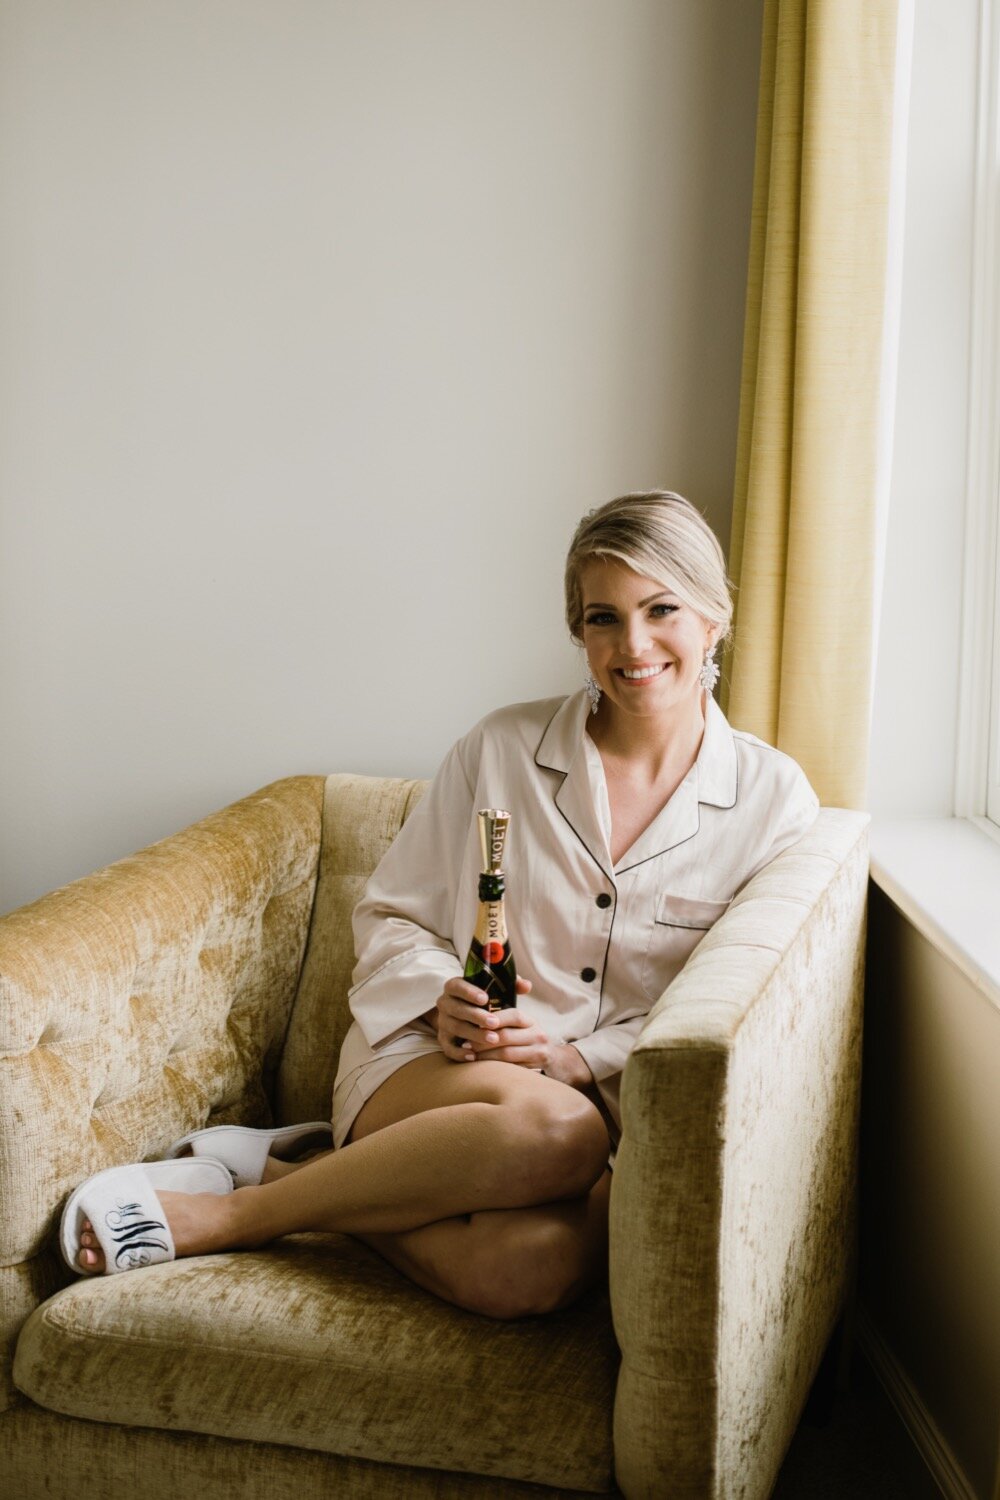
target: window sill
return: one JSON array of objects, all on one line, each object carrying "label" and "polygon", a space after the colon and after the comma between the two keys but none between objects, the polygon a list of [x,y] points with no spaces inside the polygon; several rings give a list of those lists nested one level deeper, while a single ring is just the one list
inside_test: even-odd
[{"label": "window sill", "polygon": [[917,818],[906,820],[873,820],[871,832],[871,878],[908,919],[936,947],[953,962],[995,1006],[1000,1007],[1000,841],[978,821],[955,818]]}]

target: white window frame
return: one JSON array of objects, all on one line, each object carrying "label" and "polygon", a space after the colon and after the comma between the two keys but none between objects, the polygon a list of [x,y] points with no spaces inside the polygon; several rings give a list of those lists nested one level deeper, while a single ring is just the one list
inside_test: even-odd
[{"label": "white window frame", "polygon": [[955,815],[971,819],[1000,840],[1000,589],[998,585],[1000,520],[1000,0],[981,0],[980,15],[977,146],[973,264],[964,581],[955,798]]}]

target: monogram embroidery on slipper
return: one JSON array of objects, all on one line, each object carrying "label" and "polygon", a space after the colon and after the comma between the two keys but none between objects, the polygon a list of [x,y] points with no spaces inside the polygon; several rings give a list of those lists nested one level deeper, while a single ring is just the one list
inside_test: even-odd
[{"label": "monogram embroidery on slipper", "polygon": [[157,1232],[163,1233],[167,1226],[159,1221],[142,1217],[142,1205],[137,1203],[125,1203],[118,1199],[117,1208],[105,1213],[105,1222],[116,1245],[120,1246],[115,1255],[115,1264],[130,1269],[150,1265],[151,1259],[150,1250],[168,1251],[169,1247],[166,1240],[151,1237]]}]

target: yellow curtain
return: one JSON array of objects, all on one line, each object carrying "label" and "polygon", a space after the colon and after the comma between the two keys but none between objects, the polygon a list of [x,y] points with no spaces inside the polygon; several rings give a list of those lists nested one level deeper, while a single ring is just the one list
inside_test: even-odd
[{"label": "yellow curtain", "polygon": [[732,723],[780,747],[800,762],[825,805],[864,806],[870,699],[876,465],[898,0],[765,0],[752,222],[730,568],[738,592],[726,707]]}]

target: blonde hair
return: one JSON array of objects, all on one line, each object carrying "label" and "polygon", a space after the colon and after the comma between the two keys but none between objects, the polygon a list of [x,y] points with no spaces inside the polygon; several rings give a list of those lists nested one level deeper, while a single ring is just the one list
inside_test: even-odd
[{"label": "blonde hair", "polygon": [[578,643],[582,640],[583,607],[580,577],[583,566],[592,559],[611,558],[623,563],[636,572],[672,588],[681,600],[719,630],[718,639],[721,643],[730,633],[733,604],[723,551],[713,531],[691,503],[675,492],[655,490],[623,495],[586,514],[577,526],[567,556],[565,574],[566,617],[571,637]]}]

